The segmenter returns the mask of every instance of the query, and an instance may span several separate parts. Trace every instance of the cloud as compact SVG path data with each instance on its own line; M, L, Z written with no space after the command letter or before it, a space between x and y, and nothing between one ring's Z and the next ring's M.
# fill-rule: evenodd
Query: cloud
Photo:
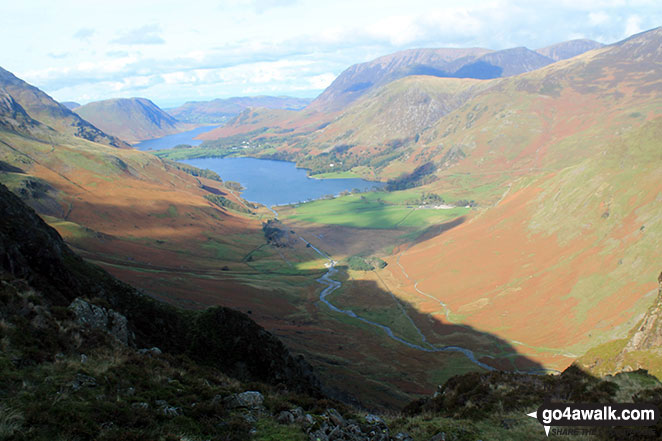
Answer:
M65 52L61 53L48 53L48 55L50 58L57 59L63 59L69 56L69 52Z
M272 9L291 6L296 4L299 2L296 0L252 0L252 4L254 9L255 9L256 13L260 14L270 9Z
M636 15L632 15L627 18L625 25L625 29L624 36L627 37L639 33L643 31L641 24L642 20L640 16Z
M603 11L598 11L596 12L592 12L588 14L588 22L589 26L596 26L604 24L610 20L610 18L608 14Z
M146 25L139 28L133 29L126 32L116 39L111 42L124 45L138 45L142 44L144 45L163 44L165 43L164 39L160 36L160 26L156 25Z
M91 28L81 28L73 34L73 37L80 40L87 40L95 34L95 30Z
M128 57L128 52L124 51L107 51L106 54L108 57L117 58Z

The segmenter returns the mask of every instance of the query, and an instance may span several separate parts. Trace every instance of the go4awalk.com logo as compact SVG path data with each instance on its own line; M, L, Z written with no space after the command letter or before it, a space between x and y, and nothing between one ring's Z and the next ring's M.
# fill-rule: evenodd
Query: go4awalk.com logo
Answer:
M655 405L647 403L615 403L609 404L587 403L559 403L545 402L537 410L526 415L537 419L543 426L546 434L549 435L550 427L563 426L581 426L585 427L598 426L650 426L655 425L660 416L659 410Z

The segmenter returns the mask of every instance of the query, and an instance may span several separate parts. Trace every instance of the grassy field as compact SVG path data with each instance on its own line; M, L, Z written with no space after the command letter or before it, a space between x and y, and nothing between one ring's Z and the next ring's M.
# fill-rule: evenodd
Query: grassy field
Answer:
M470 208L458 207L447 209L420 208L412 203L421 196L416 192L373 192L369 193L349 195L333 199L315 201L297 206L293 210L284 212L285 219L321 224L332 224L352 227L376 229L415 228L422 228L435 224L444 222L467 214Z

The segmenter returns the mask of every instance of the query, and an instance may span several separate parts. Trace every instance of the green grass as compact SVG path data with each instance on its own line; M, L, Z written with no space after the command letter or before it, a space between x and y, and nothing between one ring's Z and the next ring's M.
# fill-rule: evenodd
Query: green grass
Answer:
M258 421L256 429L257 431L254 438L255 441L280 441L284 440L293 441L306 441L308 438L301 428L295 425L284 425L276 423L272 418L263 418Z
M377 229L414 228L420 228L450 220L468 213L469 209L462 207L444 210L430 209L418 209L411 205L406 205L405 202L414 198L412 192L397 192L391 193L375 192L371 193L350 195L332 199L315 201L299 205L293 214L289 215L290 219L307 222L322 224L331 224L352 227Z
M340 172L332 172L322 173L309 176L315 179L341 179L356 178L360 178L361 176L351 171L342 171Z
M155 214L154 216L161 219L164 218L174 218L178 217L178 212L176 206L172 205L170 205L166 211L165 213Z

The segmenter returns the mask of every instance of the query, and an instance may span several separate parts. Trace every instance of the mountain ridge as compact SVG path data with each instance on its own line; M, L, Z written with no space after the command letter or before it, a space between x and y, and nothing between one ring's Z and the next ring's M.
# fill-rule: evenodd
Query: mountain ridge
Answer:
M0 89L13 98L22 108L26 112L34 119L58 131L92 141L98 142L112 147L129 148L128 144L112 136L108 135L64 106L53 99L44 92L20 79L8 71L0 67Z
M189 101L178 107L165 109L170 114L174 117L184 122L195 123L222 123L244 111L249 108L264 108L294 110L300 110L307 106L312 100L285 96L252 96L248 97L243 97L219 98L208 101Z
M180 132L189 127L162 110L151 101L145 98L116 98L88 103L74 109L75 113L99 127L106 132L132 143L148 139L156 138Z

